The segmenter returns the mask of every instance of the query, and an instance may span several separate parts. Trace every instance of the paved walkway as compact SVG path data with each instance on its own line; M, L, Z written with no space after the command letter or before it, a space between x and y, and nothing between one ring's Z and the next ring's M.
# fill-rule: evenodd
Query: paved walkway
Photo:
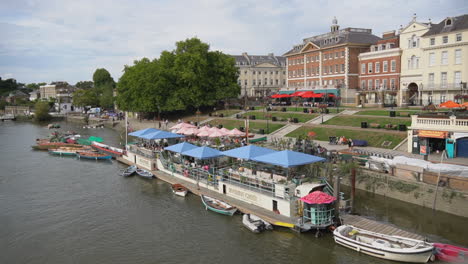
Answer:
M352 115L362 110L346 110L344 111L343 111L339 114L346 115Z
M322 114L324 115L320 115L315 118L308 121L304 124L309 124L318 125L331 119L336 116L338 115L336 114Z

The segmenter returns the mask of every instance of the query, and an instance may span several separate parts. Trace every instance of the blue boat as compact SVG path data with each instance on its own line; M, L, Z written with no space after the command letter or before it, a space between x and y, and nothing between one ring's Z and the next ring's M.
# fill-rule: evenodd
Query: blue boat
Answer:
M220 200L204 195L201 195L201 199L203 203L207 210L211 210L211 211L225 215L232 216L237 210L237 208L232 206L229 204Z
M77 152L77 156L80 160L82 158L86 159L101 160L108 160L112 159L112 156L104 154L93 152Z

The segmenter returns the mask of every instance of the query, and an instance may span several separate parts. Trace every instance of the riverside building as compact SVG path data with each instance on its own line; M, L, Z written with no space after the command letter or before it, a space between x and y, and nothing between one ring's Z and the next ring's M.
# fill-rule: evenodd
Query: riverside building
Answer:
M303 39L302 43L296 45L290 50L284 54L287 64L287 87L279 92L284 93L292 93L296 91L313 91L317 93L321 93L332 94L341 96L342 103L356 105L356 93L359 87L359 68L358 57L360 53L368 52L370 46L377 43L380 38L372 34L372 29L356 28L347 28L341 29L335 17L330 28L330 32L323 34Z

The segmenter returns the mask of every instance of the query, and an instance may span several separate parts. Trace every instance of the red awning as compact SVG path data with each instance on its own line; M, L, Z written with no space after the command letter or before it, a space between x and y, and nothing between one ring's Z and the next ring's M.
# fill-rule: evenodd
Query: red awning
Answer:
M313 91L298 91L292 94L290 95L292 96L296 96L296 97L300 96L299 97L305 94L309 93L313 93Z
M287 98L291 97L291 95L285 94L276 94L270 97L275 98Z
M460 108L461 106L461 105L450 100L440 104L439 107L444 108Z
M300 199L302 201L309 204L328 204L333 202L337 199L336 198L323 192L319 191L315 191L313 192L308 194Z
M317 93L319 94L311 93L309 94L305 94L300 97L305 98L321 98L325 95L322 93Z

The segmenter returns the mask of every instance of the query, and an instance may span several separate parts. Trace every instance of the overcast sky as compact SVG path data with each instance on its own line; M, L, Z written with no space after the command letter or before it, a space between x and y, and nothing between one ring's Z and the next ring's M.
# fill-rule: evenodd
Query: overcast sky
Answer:
M406 25L411 20L413 13L417 13L418 21L427 21L430 17L433 22L438 22L448 16L456 16L468 13L467 0L441 0L437 1L407 0L360 0L326 1L308 0L304 1L222 0L181 1L175 0L0 0L0 75L3 79L14 78L23 83L40 82L67 81L72 84L84 80L91 80L93 72L98 68L107 68L116 81L121 76L124 65L131 65L135 59L158 57L162 50L172 50L176 41L196 36L205 42L209 43L212 49L231 54L240 54L244 51L254 55L272 53L280 55L306 37L327 32L334 15L341 27L356 27L371 28L378 37L385 31L398 29L400 25Z

